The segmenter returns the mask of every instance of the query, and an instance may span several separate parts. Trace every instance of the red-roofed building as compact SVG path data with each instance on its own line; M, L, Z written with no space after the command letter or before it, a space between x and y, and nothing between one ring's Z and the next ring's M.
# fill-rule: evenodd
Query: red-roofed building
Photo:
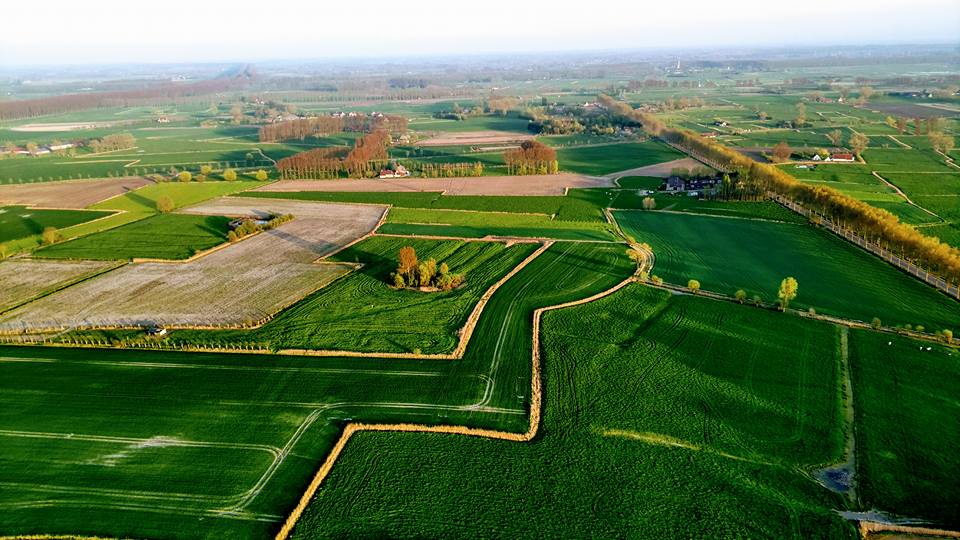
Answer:
M708 132L703 132L702 131L701 136L705 138L716 138L719 134L715 131L706 131Z
M855 158L853 154L849 153L833 153L826 161L843 162L854 162Z

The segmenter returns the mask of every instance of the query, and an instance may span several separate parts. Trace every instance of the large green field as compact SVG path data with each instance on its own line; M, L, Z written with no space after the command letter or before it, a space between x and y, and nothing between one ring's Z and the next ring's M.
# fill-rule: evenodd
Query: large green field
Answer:
M859 499L865 508L874 508L912 519L930 520L939 526L955 530L960 526L960 464L955 451L960 445L960 401L956 392L960 385L960 355L956 349L864 331L851 332L850 347L856 418L856 449Z
M654 141L622 143L603 145L595 145L564 148L557 150L557 156L561 169L579 173L598 176L630 169L683 158L683 154L662 143Z
M4 490L0 497L4 534L56 533L163 538L204 537L263 537L274 533L307 484L344 421L452 423L524 431L530 388L531 314L535 307L581 298L606 289L629 275L634 269L617 245L564 243L548 249L493 296L478 324L476 334L485 338L472 342L463 360L456 361L195 354L82 349L2 348L0 367L0 435L6 442L0 461Z
M614 215L627 234L651 245L656 256L655 273L670 283L685 285L691 278L700 281L703 289L732 296L737 289L744 289L750 297L758 294L766 303L774 302L780 281L787 276L794 276L799 283L799 294L792 306L803 309L812 307L821 313L868 321L877 316L886 325L921 324L932 330L957 327L960 322L960 304L869 254L826 232L807 225L643 211L618 211Z
M372 237L337 254L331 260L361 263L361 269L318 291L285 310L261 328L250 331L175 331L171 339L188 343L249 342L264 344L275 349L293 348L374 352L421 352L426 354L449 353L455 348L460 330L477 301L487 289L535 250L535 244L517 244L508 248L504 243L453 241L408 238ZM435 258L438 264L447 263L452 273L463 273L466 277L465 285L452 291L427 293L411 290L394 291L390 275L397 267L399 249L406 246L415 247L419 260Z
M591 304L547 314L543 323L544 415L540 436L530 444L431 434L362 433L354 437L294 530L294 538L390 537L395 538L483 537L619 537L632 530L652 538L855 538L854 527L833 511L847 509L844 500L817 484L807 471L840 458L844 434L840 409L838 331L829 325L692 297L680 297L635 285Z
M78 238L68 242L53 245L35 252L36 257L68 259L88 259L103 260L145 258L174 259L186 259L199 252L225 242L230 218L219 216L204 216L177 214L162 214L105 231Z
M41 234L47 226L59 229L76 225L110 215L113 212L103 211L29 208L25 206L0 206L0 242L5 242L22 239Z
M565 221L540 214L501 213L422 209L394 208L389 212L387 222L379 229L380 233L434 235L470 237L501 236L537 237L559 239L613 241L615 237L611 225L599 222Z

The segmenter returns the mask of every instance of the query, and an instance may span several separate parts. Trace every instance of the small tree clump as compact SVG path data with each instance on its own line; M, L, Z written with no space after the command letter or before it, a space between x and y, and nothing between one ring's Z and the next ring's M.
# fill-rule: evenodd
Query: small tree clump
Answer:
M192 179L192 174L188 171L180 171L182 172L178 173L177 177L180 182L190 182Z
M255 173L255 179L259 181L266 181L269 177L268 173L265 170L261 169Z
M872 328L877 329L881 328L882 324L882 322L878 317L874 317L871 322L871 326Z
M738 303L743 304L746 298L746 292L742 289L738 289L735 294L735 297L738 302Z
M237 174L235 170L231 169L226 169L223 174L223 179L227 181L232 182L236 180L237 178Z
M446 263L441 263L438 268L436 259L418 260L414 249L408 245L400 250L398 266L395 272L391 274L394 287L399 288L413 287L428 288L432 287L441 290L449 290L460 286L464 281L464 275L451 273L449 267Z
M42 233L42 241L43 245L50 245L60 240L60 235L58 231L55 227L46 227Z
M205 176L210 174L213 171L212 166L208 165L202 165L200 168L200 174Z
M663 280L660 276L656 275L652 275L654 276L651 276L650 280L653 284L658 285L658 286L663 284Z
M656 208L656 200L652 197L645 197L642 201L642 206L644 210L652 210Z
M164 195L159 197L156 201L156 207L158 212L163 213L168 213L174 209L174 203L172 199L168 196Z
M952 343L953 339L953 331L949 329L944 329L941 333L942 339L947 343Z
M688 282L687 287L689 290L695 294L699 291L700 287L700 283L699 281L694 279L690 279Z
M798 290L798 284L795 278L792 277L783 278L778 291L778 302L781 310L785 311L793 299L796 298Z

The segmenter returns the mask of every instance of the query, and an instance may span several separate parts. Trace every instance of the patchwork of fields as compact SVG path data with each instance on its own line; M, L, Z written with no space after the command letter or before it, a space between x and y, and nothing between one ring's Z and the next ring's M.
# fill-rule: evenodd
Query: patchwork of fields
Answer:
M814 308L821 313L869 322L876 316L886 325L920 324L932 329L953 328L960 319L960 304L844 241L809 225L778 223L643 211L616 211L615 216L625 232L638 241L650 243L657 258L653 273L670 283L684 285L691 279L699 280L703 289L732 296L737 289L745 290L748 300L757 294L765 302L774 303L780 281L787 276L794 276L799 283L799 293L792 305L801 309Z
M253 214L257 212L298 213L300 217L274 230L267 231L196 260L185 263L143 263L133 264L41 299L5 315L0 321L0 330L16 330L111 326L177 325L206 326L251 324L271 315L352 270L352 265L314 261L374 229L384 211L382 207L308 204L257 199L220 199L188 210L193 213L220 215Z

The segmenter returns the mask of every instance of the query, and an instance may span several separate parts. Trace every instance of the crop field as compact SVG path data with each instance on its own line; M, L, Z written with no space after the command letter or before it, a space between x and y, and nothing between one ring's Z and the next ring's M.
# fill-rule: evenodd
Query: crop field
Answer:
M743 201L703 200L683 195L657 194L652 196L656 203L655 210L662 211L709 215L721 217L746 218L751 218L796 223L805 223L807 219L772 201ZM622 209L641 209L643 199L650 196L641 195L629 190L620 190L611 204L611 208Z
M0 299L0 313L46 293L107 269L112 264L95 261L44 261L28 259L13 259L0 262L0 290L4 291Z
M823 488L803 471L840 458L844 435L840 410L838 335L833 326L703 299L677 296L635 285L593 303L546 314L543 325L544 415L539 438L524 444L435 434L363 433L355 435L294 530L294 538L498 536L523 537L615 537L637 529L649 537L856 538L855 528L833 511L846 509L844 500Z
M219 216L204 216L173 214L162 214L115 228L37 250L33 256L44 258L114 260L141 258L175 259L186 259L201 251L211 248L226 241L230 218Z
M0 321L0 329L8 331L57 328L160 325L205 326L249 324L275 313L352 270L352 265L316 260L372 230L384 211L382 207L319 204L273 201L265 204L261 199L227 198L190 209L197 214L230 215L241 209L248 213L259 211L300 214L294 220L276 229L264 232L198 259L184 263L136 263L52 294L8 313Z
M654 141L623 143L562 148L557 150L557 156L562 170L596 176L612 173L679 159L684 157L681 153L662 143Z
M416 119L412 120L409 125L410 129L421 133L440 132L492 131L504 131L530 134L527 128L528 120L511 115L506 117L496 116L481 116L469 118L462 120L434 119L436 118Z
M533 196L562 195L570 188L612 187L610 180L590 178L574 174L562 173L554 175L492 176L477 178L455 178L433 179L419 178L385 179L300 180L284 180L258 188L256 192L293 192L310 191L333 192L379 192L394 193L417 192L441 192L447 196L472 195L529 195Z
M624 176L617 179L617 183L620 187L628 189L658 190L664 183L664 179L662 177L652 176Z
M489 145L516 144L525 140L532 139L534 135L528 134L520 134L508 132L492 131L459 131L455 132L445 132L439 135L416 142L418 146L441 146L464 145Z
M634 270L618 245L564 243L550 248L495 293L478 324L477 334L498 339L473 341L462 361L355 358L308 358L281 356L219 355L103 350L0 348L0 436L10 441L0 463L5 489L0 498L5 517L4 533L85 533L126 537L260 537L272 535L302 491L347 418L370 422L468 423L479 427L524 430L530 389L531 315L534 307L581 298L609 288Z
M0 185L0 202L11 204L57 208L73 208L80 209L110 198L144 186L152 182L144 178L118 178L116 179L81 180L18 185Z
M791 306L802 309L814 308L819 312L868 322L878 316L885 325L921 324L931 329L955 328L960 317L960 304L865 252L828 233L806 225L644 211L618 211L614 215L627 234L651 245L656 256L655 273L670 283L686 285L689 279L699 280L703 289L733 296L735 290L744 289L750 298L758 294L764 302L774 303L780 281L787 276L794 276L799 283L799 294Z
M861 331L851 332L850 349L857 428L856 439L858 486L859 495L864 507L890 512L908 518L930 521L937 526L955 530L960 526L960 479L960 471L955 450L960 444L960 405L956 390L960 385L960 356L955 349L909 339Z
M314 146L327 144L324 140L312 139L294 144L257 142L256 126L239 126L208 128L196 126L174 127L152 127L112 128L110 132L130 132L136 139L136 148L108 152L92 153L83 149L73 157L65 155L23 156L0 160L0 184L14 184L84 178L102 178L110 176L131 176L152 173L168 173L171 168L197 170L201 165L212 164L216 167L271 167L274 161ZM21 133L17 138L28 135L28 140L43 142L70 137L85 138L103 135L99 131L89 132L82 130L69 133Z
M589 240L612 241L616 239L611 225L598 222L572 221L563 221L540 214L501 213L422 209L394 208L389 212L387 221L378 232L389 234L416 234L472 237L505 236L536 237L575 240Z
M410 193L400 192L360 193L307 191L285 192L256 191L246 192L244 196L281 199L391 205L396 207L441 209L486 212L526 213L554 215L560 220L575 221L604 221L602 209L607 207L617 193L613 190L601 189L571 189L566 196L451 196L426 192Z
M398 353L448 354L457 346L460 331L480 297L497 281L533 252L536 244L516 244L510 247L498 242L473 242L383 237L373 236L333 256L332 261L363 264L361 269L303 299L260 328L248 331L176 331L170 337L174 342L205 344L222 342L267 344L274 349L303 349ZM390 273L396 270L398 251L405 246L412 246L421 260L431 258L447 263L452 273L463 273L466 277L466 285L451 291L426 293L412 290L396 291L391 288Z
M59 209L29 208L25 206L0 206L0 242L5 242L40 235L46 227L52 227L58 229L68 227L110 215L113 212Z

